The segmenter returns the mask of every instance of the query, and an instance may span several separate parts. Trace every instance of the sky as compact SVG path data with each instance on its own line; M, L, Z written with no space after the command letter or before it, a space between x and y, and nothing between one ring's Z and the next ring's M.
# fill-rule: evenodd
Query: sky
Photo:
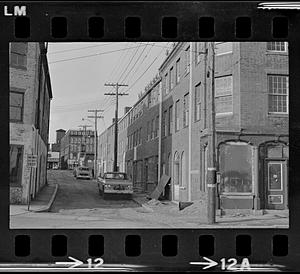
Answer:
M58 42L49 44L47 55L48 59L53 98L50 105L50 124L49 143L56 143L56 129L79 129L79 125L91 125L89 129L94 130L94 119L86 117L95 115L87 111L90 109L100 109L105 111L99 114L105 117L102 119L98 119L98 133L102 132L110 125L115 114L115 96L108 96L103 93L115 92L114 87L106 87L104 83L116 83L127 84L129 87L120 87L119 92L126 92L130 95L119 97L119 117L123 116L125 106L131 106L138 100L138 95L155 76L158 72L158 69L161 65L166 57L166 51L172 49L172 43L162 42L89 42L63 43Z

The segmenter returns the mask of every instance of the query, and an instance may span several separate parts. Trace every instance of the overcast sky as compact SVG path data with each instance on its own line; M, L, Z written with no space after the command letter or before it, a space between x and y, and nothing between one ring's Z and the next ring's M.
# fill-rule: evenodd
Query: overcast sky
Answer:
M166 50L172 47L171 43L137 42L131 42L115 43L117 42L89 43L78 42L74 43L49 43L48 58L53 96L50 109L50 128L49 143L54 143L56 140L56 130L61 128L66 130L71 129L78 129L78 125L88 124L92 126L90 129L94 129L93 118L82 122L82 118L88 119L87 115L93 115L92 113L88 113L88 109L104 109L103 113L104 119L98 119L98 133L101 133L105 128L111 124L114 116L115 104L114 96L107 96L103 93L114 91L112 87L105 87L104 84L110 82L117 82L130 85L127 87L120 87L118 92L128 92L129 96L119 96L119 118L123 115L125 106L131 106L136 102L138 95L153 78L157 73L159 68L166 56Z

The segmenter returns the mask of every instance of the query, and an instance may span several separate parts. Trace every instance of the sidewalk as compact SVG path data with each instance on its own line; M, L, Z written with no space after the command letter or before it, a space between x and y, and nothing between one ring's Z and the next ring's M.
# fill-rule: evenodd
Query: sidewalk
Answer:
M53 203L57 193L58 188L58 184L55 184L51 183L43 187L35 198L35 199L31 200L29 210L28 212L28 205L14 205L16 204L10 205L10 216L13 216L23 214L30 212L44 212L49 211Z
M288 228L289 224L289 215L288 211L279 211L281 210L267 211L259 216L252 213L242 213L237 210L225 215L220 216L216 216L216 224L208 224L206 219L207 215L207 207L205 201L194 201L193 204L179 211L179 206L170 201L160 201L147 199L145 194L133 194L133 200L143 207L136 210L147 215L150 220L152 216L158 218L166 218L174 220L178 220L184 221L192 226L196 226L216 228L244 228L249 227L262 228L266 227L279 228Z

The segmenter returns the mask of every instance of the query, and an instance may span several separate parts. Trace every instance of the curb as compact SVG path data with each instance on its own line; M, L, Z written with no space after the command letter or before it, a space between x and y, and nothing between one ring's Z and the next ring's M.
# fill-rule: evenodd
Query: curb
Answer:
M36 210L31 210L34 212L48 212L50 209L55 199L57 192L58 188L58 184L55 184L55 190L54 190L50 200L46 206L42 207L41 208Z

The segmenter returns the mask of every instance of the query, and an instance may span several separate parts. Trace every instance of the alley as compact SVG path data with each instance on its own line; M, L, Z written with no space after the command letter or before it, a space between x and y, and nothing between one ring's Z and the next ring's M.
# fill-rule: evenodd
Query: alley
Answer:
M34 212L25 210L28 206L18 206L25 209L16 214L11 209L10 216L10 228L14 229L19 228L48 228L52 229L59 228L75 228L79 229L100 228L113 228L111 229L133 228L234 228L238 227L243 228L251 226L256 228L263 227L284 228L288 228L288 215L284 214L270 214L259 216L246 215L218 217L216 225L208 225L205 216L205 204L200 201L192 206L180 211L175 203L168 201L163 202L152 200L145 202L140 206L132 200L124 199L120 197L104 200L98 193L97 184L95 180L77 180L74 178L71 170L53 170L48 173L48 184L53 185L58 184L59 186L55 199L50 212ZM16 208L17 206L12 206L11 208Z
M73 175L73 170L48 170L48 181L51 183L57 183L59 186L58 192L54 202L51 208L51 212L60 212L68 210L80 210L98 208L108 208L112 209L125 208L134 208L139 206L136 203L129 199L125 199L121 196L117 197L112 197L109 199L104 200L99 194L96 180L92 180L76 179Z

